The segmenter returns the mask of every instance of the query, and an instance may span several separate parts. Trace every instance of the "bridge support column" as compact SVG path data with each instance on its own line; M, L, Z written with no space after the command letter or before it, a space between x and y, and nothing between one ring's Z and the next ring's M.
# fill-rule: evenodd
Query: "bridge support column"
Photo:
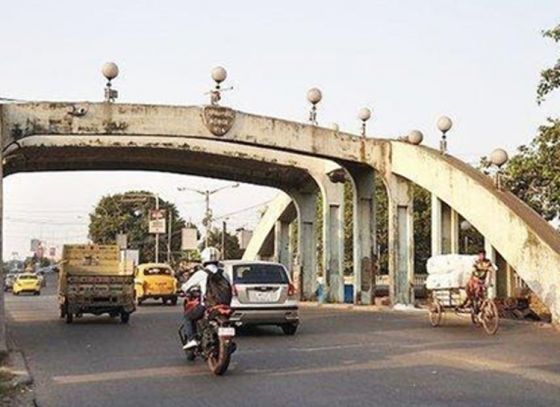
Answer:
M388 241L389 257L390 293L392 305L403 304L408 305L414 303L414 288L413 284L414 272L414 251L413 194L410 182L396 175L391 175L389 181L388 193L389 197L388 219L389 243Z
M376 244L375 189L375 172L372 168L366 167L354 167L346 166L352 180L353 188L353 275L354 296L353 299L354 304L374 304L376 266L375 252Z
M297 251L298 254L293 275L294 283L298 289L301 300L313 300L315 297L317 274L316 255L317 257L317 236L315 228L316 216L317 195L315 192L309 193L305 193L297 191L290 191L290 195L296 204L298 215L297 220L298 228Z
M323 250L324 286L326 293L326 301L342 303L344 300L344 280L343 271L344 249L344 184L339 182L334 182L330 180L328 176L324 176L321 185L321 189L323 196Z
M290 236L289 232L290 228L290 223L282 220L278 220L275 225L274 232L274 260L284 265L287 269L291 271L292 267L291 261L290 244Z
M432 256L443 254L455 254L459 253L459 215L455 210L442 201L434 194L432 194L431 201L431 224Z
M487 258L492 261L493 264L496 264L497 260L497 256L496 251L489 241L485 237L484 242L484 249L486 253ZM490 284L488 290L488 294L489 298L496 298L497 286L496 288L497 282L497 278L496 273L492 273L490 280Z

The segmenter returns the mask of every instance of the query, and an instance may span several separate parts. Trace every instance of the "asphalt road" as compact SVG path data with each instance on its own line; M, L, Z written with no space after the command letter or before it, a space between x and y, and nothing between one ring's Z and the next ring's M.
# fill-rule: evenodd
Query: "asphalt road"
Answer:
M551 406L560 404L560 332L532 324L505 322L495 337L488 337L466 319L448 318L442 328L431 328L424 314L381 311L360 312L323 307L303 307L301 330L293 337L285 336L275 327L244 330L237 338L238 348L227 376L213 377L202 361L191 363L185 360L176 335L181 307L146 305L133 314L129 326L105 317L86 317L69 326L59 319L52 285L39 297L15 297L8 293L6 297L10 334L25 354L35 381L37 399L39 407L92 406L350 406Z

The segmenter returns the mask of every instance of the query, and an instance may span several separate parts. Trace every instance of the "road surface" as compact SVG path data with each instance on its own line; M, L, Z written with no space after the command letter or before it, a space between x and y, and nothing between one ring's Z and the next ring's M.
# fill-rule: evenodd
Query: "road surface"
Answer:
M69 326L59 319L52 284L40 297L15 297L9 292L6 297L10 335L24 352L34 378L37 400L39 407L90 406L345 406L551 406L560 404L560 334L551 328L507 321L495 337L487 337L480 328L474 328L467 319L449 318L442 328L431 328L424 313L360 312L322 307L305 307L302 311L303 322L300 331L293 337L285 336L275 327L244 330L237 339L238 345L229 373L223 377L212 377L203 362L190 363L185 360L176 334L181 307L145 305L132 315L130 325L123 325L106 317L86 317Z

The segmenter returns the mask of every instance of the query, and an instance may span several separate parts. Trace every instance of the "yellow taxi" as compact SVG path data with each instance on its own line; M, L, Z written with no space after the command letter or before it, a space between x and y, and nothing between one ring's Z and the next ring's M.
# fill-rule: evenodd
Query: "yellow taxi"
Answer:
M173 305L177 305L177 281L175 277L173 269L168 265L163 263L146 263L138 265L135 269L135 297L138 305L142 305L143 301L147 299L162 300L163 304L169 302Z
M21 293L32 293L35 295L40 295L41 287L41 282L37 275L33 273L22 273L18 274L13 284L12 290L14 295L18 295Z

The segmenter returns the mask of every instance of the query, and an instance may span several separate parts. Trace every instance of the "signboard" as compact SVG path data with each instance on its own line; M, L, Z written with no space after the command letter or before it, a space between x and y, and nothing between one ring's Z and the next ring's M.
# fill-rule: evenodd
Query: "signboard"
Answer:
M123 233L120 233L116 235L116 243L119 248L119 249L123 250L127 249L127 235Z
M198 247L198 242L197 235L198 233L196 228L183 228L182 231L182 238L181 249L184 250L196 250Z
M151 209L149 212L149 233L154 234L166 234L166 211L163 209Z

